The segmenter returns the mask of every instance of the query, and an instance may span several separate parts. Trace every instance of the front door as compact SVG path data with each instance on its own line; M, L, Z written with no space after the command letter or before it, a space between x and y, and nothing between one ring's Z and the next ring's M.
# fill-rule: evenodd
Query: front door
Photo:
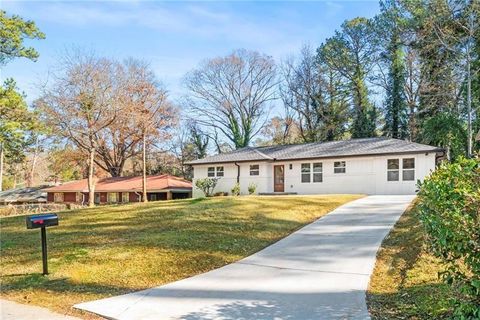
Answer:
M284 165L275 165L274 168L274 192L284 192Z

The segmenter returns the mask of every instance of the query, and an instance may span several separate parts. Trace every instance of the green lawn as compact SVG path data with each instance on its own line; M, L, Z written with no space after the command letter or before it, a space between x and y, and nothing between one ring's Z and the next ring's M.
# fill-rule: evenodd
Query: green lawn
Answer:
M414 208L410 207L402 216L384 241L378 253L375 268L371 278L367 297L368 307L373 319L441 319L450 317L453 306L451 300L453 296L451 288L440 281L437 274L445 269L440 260L428 253L424 240L424 232L420 223L415 215Z
M152 287L211 270L245 257L263 248L320 217L340 205L361 197L354 195L324 195L326 196L244 197L226 197L180 200L117 206L108 206L59 213L60 226L48 228L50 276L41 276L41 255L39 230L26 230L24 216L1 218L1 296L15 301L43 306L64 313L90 317L75 310L70 306L76 303Z

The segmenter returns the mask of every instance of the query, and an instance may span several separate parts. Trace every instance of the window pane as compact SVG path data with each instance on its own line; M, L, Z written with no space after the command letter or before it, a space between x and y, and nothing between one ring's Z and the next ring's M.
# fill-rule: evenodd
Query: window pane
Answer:
M406 181L413 181L415 177L414 177L415 175L414 170L403 170L403 180Z
M334 173L346 173L346 169L344 168L334 168Z
M301 172L304 173L310 173L310 163L303 163L305 164L301 164Z
M108 193L108 202L117 202L117 193Z
M399 159L388 159L387 162L387 168L389 169L398 170L399 168Z
M322 173L314 173L313 176L313 182L322 182Z
M304 183L309 183L310 181L310 174L308 173L306 174L302 173L301 178L301 182Z
M224 168L222 165L221 167L217 167L217 177L223 177L224 175Z
M215 168L213 167L208 167L208 177L214 177L215 175Z
M336 161L338 162L334 162L334 173L345 173L346 171L346 162L344 161Z
M334 167L344 167L346 166L346 162L344 161L337 161L339 162L334 162Z
M399 172L398 170L394 170L392 171L388 171L387 174L387 181L398 181L399 179Z
M313 163L313 172L322 172L322 163Z
M258 176L259 174L259 165L250 165L250 176Z
M415 165L414 158L410 158L408 159L403 159L403 169L414 169L415 167Z

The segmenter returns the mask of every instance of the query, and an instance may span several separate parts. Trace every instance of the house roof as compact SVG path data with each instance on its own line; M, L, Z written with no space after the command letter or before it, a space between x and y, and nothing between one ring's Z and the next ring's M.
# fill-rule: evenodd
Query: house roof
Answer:
M402 154L406 154L430 152L443 152L443 149L436 147L397 139L381 137L375 138L366 138L327 142L320 142L301 144L284 145L261 147L248 147L226 153L218 154L190 162L188 163L193 165L215 163L243 162L254 161L273 161L322 158L330 158L360 156L375 155Z
M40 186L23 188L12 189L0 192L0 203L39 203L46 202L46 194L45 189L49 186L45 185Z
M96 192L142 192L142 176L137 176L135 177L116 177L101 179L96 182L95 189ZM147 176L147 191L153 191L174 189L191 190L192 186L192 182L170 175L153 175L151 176ZM80 180L64 183L64 184L46 189L47 192L88 192L88 183L87 179Z

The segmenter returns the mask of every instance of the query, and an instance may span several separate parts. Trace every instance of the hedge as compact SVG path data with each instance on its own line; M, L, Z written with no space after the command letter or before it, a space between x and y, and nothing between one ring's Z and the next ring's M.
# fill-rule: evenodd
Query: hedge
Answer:
M458 319L480 319L480 159L469 159L461 158L453 163L445 162L419 185L420 189L418 197L417 211L427 234L427 242L432 252L446 263L447 269L439 275L443 281L452 286L456 293L454 317Z

